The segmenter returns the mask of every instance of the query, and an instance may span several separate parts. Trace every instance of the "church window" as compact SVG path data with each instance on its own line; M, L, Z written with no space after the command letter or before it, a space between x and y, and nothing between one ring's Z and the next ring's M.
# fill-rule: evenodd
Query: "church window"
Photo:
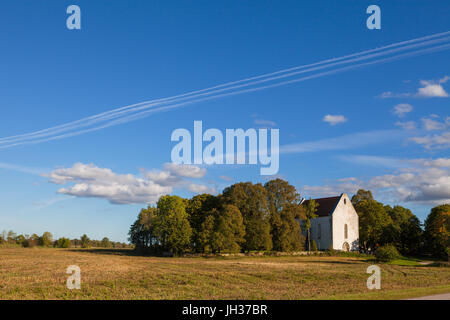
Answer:
M346 223L344 226L344 236L346 240L348 237L348 227Z

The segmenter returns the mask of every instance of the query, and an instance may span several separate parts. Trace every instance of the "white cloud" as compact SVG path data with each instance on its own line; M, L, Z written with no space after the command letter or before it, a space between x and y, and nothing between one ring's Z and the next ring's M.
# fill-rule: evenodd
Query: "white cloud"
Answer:
M445 90L442 85L442 84L447 82L450 78L449 76L446 76L441 79L437 80L420 80L421 88L420 86L415 94L407 93L394 93L390 91L383 92L379 97L382 98L398 98L415 97L420 98L443 97L449 97L448 93Z
M444 130L449 126L448 121L444 122L437 121L430 118L422 118L421 120L423 124L425 130L429 131L440 130Z
M450 158L439 158L437 159L397 159L394 164L402 163L409 164L393 173L374 177L365 180L352 178L340 179L335 182L320 186L304 186L301 193L313 197L319 197L336 195L345 192L353 195L359 188L369 189L373 191L380 199L395 202L411 202L431 204L440 204L450 202ZM390 161L395 160L391 158L387 158Z
M409 139L416 143L421 145L427 149L444 149L450 147L450 133L448 130L450 127L450 117L447 117L444 121L434 120L440 117L434 114L429 116L429 118L422 118L423 129L427 131L441 131L445 130L445 132L441 134L427 135L419 137L413 137Z
M395 123L395 125L400 127L406 130L415 130L416 128L416 123L413 121L409 121L403 122L399 121Z
M450 77L446 76L445 77L441 79L436 81L432 80L421 80L420 82L422 86L418 90L416 94L416 96L421 97L447 97L449 96L442 86L442 84L448 82L449 78Z
M277 123L273 121L269 120L260 119L256 119L255 118L254 123L259 126L270 127L276 127L277 125Z
M173 163L167 163L164 165L164 169L172 173L173 174L183 177L194 178L200 178L204 177L206 173L206 169L193 165L188 165L186 164L180 165Z
M339 123L343 123L347 121L347 119L342 115L325 115L323 119L323 121L328 123L333 126L339 124Z
M413 107L409 104L404 103L402 104L397 104L392 110L392 112L396 115L400 117L402 117L413 110Z
M198 194L208 193L209 194L215 194L216 192L215 188L209 187L205 185L195 184L191 184L188 186L188 190Z
M100 168L92 164L75 163L71 168L61 168L43 176L50 178L50 182L57 184L64 184L71 183L71 186L61 188L56 192L63 194L79 197L87 197L104 198L115 204L150 203L155 203L161 195L170 194L174 188L184 188L193 192L190 182L183 178L201 178L206 174L206 170L196 166L186 165L165 164L162 171L158 171L154 170L150 172L141 171L141 176L137 176L130 174L116 174L111 169L105 168ZM198 191L203 185L196 185Z
M416 137L410 138L410 140L416 143L421 145L427 149L442 149L449 148L450 146L450 132L446 132L441 134L428 135L420 137Z
M446 168L418 168L408 172L397 174L392 174L376 177L371 179L368 184L368 188L374 189L383 192L390 194L395 199L402 202L417 202L440 203L445 203L450 201L450 171Z
M411 96L411 94L409 93L394 93L390 91L386 91L388 92L383 92L379 97L384 99L389 98L405 98Z
M450 158L439 158L435 159L416 159L408 160L412 163L418 166L427 167L450 168Z

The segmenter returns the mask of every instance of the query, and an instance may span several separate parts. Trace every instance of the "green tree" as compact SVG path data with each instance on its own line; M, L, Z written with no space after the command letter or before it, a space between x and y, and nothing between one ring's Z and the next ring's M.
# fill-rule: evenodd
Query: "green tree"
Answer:
M449 252L450 242L450 204L444 204L432 208L430 213L425 221L425 230L424 235L426 246L429 252L438 257L442 257L447 256Z
M374 200L372 193L370 190L359 189L357 192L351 199L352 204L355 205L362 201L366 200L367 201Z
M110 238L104 237L101 242L101 246L105 248L107 248L111 247L111 243L109 239Z
M311 251L317 252L318 250L317 244L316 243L314 239L311 244Z
M245 241L244 237L245 233L245 229L242 216L238 208L232 205L225 204L220 211L214 210L214 214L210 216L214 217L214 224L211 240L211 248L213 252L239 252L241 248L241 244Z
M213 248L212 243L214 234L216 215L218 215L216 207L206 214L200 227L197 241L198 246L202 251L200 252L206 253L213 252Z
M23 235L19 235L17 236L16 236L15 240L17 244L22 245L20 246L28 247L28 239Z
M83 234L80 239L82 249L83 248L87 248L91 246L91 241L87 235L85 234Z
M40 246L45 246L43 247L50 246L51 246L53 242L53 237L51 233L49 232L44 232L42 236L40 238L39 236L39 241L38 241Z
M11 244L16 242L15 239L17 237L16 233L15 233L11 230L9 231L8 231L6 239L8 243L12 243Z
M194 247L194 251L199 252L205 252L206 248L205 247L206 244L205 239L209 237L203 233L208 231L203 229L209 226L209 222L204 221L209 217L209 213L215 208L219 208L220 204L219 197L214 196L209 194L201 194L195 196L187 201L186 207L186 211L188 215L189 222L192 229L192 242Z
M422 230L420 221L409 209L399 206L395 206L392 208L389 206L385 206L386 211L392 220L392 224L388 226L386 231L383 236L384 238L382 242L393 244L403 255L414 255L419 253L421 247L422 237Z
M305 210L305 215L304 224L305 228L307 231L307 237L308 251L311 251L311 242L310 238L311 238L310 232L311 226L311 220L317 217L315 213L319 204L315 202L316 201L310 198L306 205Z
M176 254L182 253L188 249L192 233L185 207L186 201L180 197L167 195L160 198L157 204L158 212L155 221L154 231L163 250L166 250Z
M56 242L56 246L59 248L69 248L70 246L70 240L67 238L61 237L63 238L59 238Z
M245 242L242 247L245 251L258 250L272 250L272 241L270 231L270 214L267 201L267 190L260 184L253 184L249 182L245 183L238 183L224 189L223 194L223 199L224 203L233 205L238 208L242 215L245 228Z
M294 186L290 185L287 181L280 179L268 181L264 186L267 192L267 199L270 216L271 232L273 245L273 249L277 251L291 251L300 250L302 247L302 237L300 225L296 219L303 219L305 215L304 207L300 206L300 196L297 192Z
M157 242L154 230L155 224L155 220L158 213L158 209L154 207L149 206L146 208L141 210L139 214L137 219L130 228L129 233L129 241L135 245L135 249L140 250L144 250L153 249L154 251Z
M394 223L391 218L387 213L382 203L380 203L374 200L360 200L354 205L359 217L359 227L360 245L365 250L371 249L372 250L379 246L390 242L391 236L387 236L387 228Z

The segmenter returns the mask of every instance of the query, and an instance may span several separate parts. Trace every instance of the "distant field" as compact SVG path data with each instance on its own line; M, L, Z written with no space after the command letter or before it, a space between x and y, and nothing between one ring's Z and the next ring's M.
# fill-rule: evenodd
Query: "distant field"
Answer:
M162 258L133 256L129 250L17 248L0 248L0 299L7 299L395 299L450 292L450 268L446 267L395 265L380 264L382 272L382 290L369 291L366 286L367 275L366 270L373 262L358 258L303 256L289 257L243 257L211 258ZM68 265L78 265L81 269L81 290L67 290L65 283L68 276L65 272Z

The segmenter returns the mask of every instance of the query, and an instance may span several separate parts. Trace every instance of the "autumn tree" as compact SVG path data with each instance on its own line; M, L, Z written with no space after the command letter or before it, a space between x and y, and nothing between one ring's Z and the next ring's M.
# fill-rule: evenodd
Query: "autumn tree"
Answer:
M38 241L40 246L45 246L43 247L51 246L53 242L53 237L51 233L49 232L44 232L42 236L41 237L40 236Z
M210 222L204 222L209 217L209 213L215 208L219 208L220 204L219 203L220 201L218 197L208 194L201 194L195 196L187 201L186 207L186 211L188 215L189 222L192 229L192 242L195 252L205 252L205 246L206 244L205 240L209 237L205 233L210 229L206 228L210 225Z
M129 241L134 244L137 250L147 250L150 248L154 249L157 241L154 230L155 224L155 220L158 213L158 208L149 206L141 210L136 220L130 228L129 233Z
M91 243L91 241L87 235L85 234L83 234L80 239L81 245L82 248L86 248L90 247Z
M431 209L431 211L425 221L425 228L424 237L426 242L426 246L429 252L437 256L443 257L449 255L450 239L450 204L445 204L443 205L437 206Z
M223 194L223 200L225 204L231 204L238 208L242 215L245 228L245 242L242 247L245 251L258 250L272 250L272 241L270 231L270 214L267 201L267 190L260 184L252 184L250 181L245 183L238 183L224 189Z
M310 198L307 202L305 208L305 215L304 224L305 228L307 231L307 237L308 251L311 251L311 237L310 233L311 225L311 220L317 217L315 213L319 204L315 202L316 201Z
M155 218L154 231L158 241L161 245L163 250L166 250L176 254L180 254L186 250L190 244L190 242L192 231L186 211L186 202L181 197L168 195L160 198L157 204L158 211Z
M385 210L392 220L392 224L388 226L386 230L383 234L383 238L382 242L393 244L402 254L409 255L413 255L418 254L421 248L422 240L422 230L420 220L408 209L398 205L393 207L385 206Z
M374 250L377 246L389 243L389 240L386 240L386 233L387 227L393 224L391 217L387 213L382 203L368 199L363 199L354 204L356 211L359 217L359 226L360 246L365 250L369 249Z
M360 202L365 200L367 201L374 200L372 193L370 190L359 189L356 194L352 196L351 201L354 206Z
M7 233L6 239L8 243L15 243L15 239L17 236L15 232L11 230Z
M105 248L107 248L111 247L111 243L109 239L110 238L104 237L101 241L101 246Z
M304 208L300 204L300 196L297 192L294 186L290 185L287 181L280 179L268 181L264 186L267 192L267 199L270 216L271 232L273 245L273 249L277 251L291 251L300 250L303 243L299 219L304 219L305 215Z
M61 237L63 238L59 238L56 242L56 246L59 248L69 248L70 246L70 240L67 238Z
M221 210L213 209L210 213L206 221L208 232L206 233L210 236L208 243L213 253L229 252L233 253L241 251L241 246L244 242L245 229L242 216L238 208L233 205L226 204L219 209Z

